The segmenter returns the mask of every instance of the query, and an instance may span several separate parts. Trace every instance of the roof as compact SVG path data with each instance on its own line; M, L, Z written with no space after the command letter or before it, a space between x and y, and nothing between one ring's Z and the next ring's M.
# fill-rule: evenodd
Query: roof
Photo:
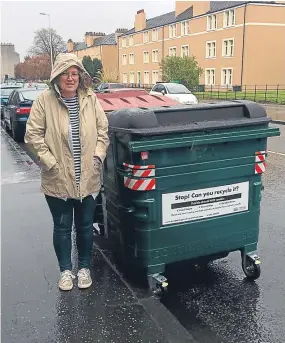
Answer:
M107 45L115 45L117 44L116 41L115 33L111 33L113 34L106 35L98 38L94 40L94 46Z
M86 48L88 46L84 43L86 42L75 42L74 45L74 49L72 50L82 50Z
M146 31L153 28L172 24L173 23L182 21L190 19L193 17L193 6L187 9L176 17L174 11L146 20ZM248 3L253 2L253 1L210 1L210 11L204 14L220 11L225 9L242 5ZM133 28L121 36L132 34L135 33L135 28ZM275 3L275 1L255 1L254 2L269 3Z
M115 33L113 33L111 34L102 36L94 39L94 43L92 46L110 45L116 45L116 37ZM74 42L74 47L73 51L77 50L75 51L86 49L87 47L86 43L84 42ZM92 47L90 46L88 47L88 48Z

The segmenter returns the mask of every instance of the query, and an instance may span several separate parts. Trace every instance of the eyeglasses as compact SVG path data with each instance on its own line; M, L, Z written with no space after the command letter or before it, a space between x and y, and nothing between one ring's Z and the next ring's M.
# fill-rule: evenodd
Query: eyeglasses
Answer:
M64 71L61 75L65 78L71 77L71 78L75 79L80 76L79 75L77 72L75 72L69 73L65 72Z

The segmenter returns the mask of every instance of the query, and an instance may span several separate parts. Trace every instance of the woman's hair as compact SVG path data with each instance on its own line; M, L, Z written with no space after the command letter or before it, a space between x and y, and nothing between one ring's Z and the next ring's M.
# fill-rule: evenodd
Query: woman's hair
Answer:
M92 80L90 76L85 72L84 72L81 70L78 71L79 75L79 88L86 91L86 90L92 86Z
M78 88L82 90L87 91L88 88L92 87L92 80L90 76L85 72L79 69L78 68L79 79L79 83ZM59 88L59 78L61 74L60 73L52 82L51 84L54 88L54 85L57 85Z

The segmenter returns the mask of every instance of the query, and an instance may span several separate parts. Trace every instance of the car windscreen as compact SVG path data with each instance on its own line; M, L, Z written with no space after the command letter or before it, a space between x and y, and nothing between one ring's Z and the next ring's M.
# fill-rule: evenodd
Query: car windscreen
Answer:
M170 84L166 85L166 86L168 90L169 94L191 94L191 93L184 85L178 84Z
M13 92L15 88L1 88L1 97L8 98L12 92Z
M32 101L36 100L39 95L45 90L43 89L37 89L39 90L34 89L36 90L24 91L20 92L20 97L21 101Z
M110 87L111 89L124 88L124 84L118 84L120 83L116 84L110 84Z

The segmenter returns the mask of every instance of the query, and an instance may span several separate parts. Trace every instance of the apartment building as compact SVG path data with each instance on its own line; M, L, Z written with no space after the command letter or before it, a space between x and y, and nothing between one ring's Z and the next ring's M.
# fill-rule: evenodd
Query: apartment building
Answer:
M165 56L195 56L200 66L203 70L203 74L200 79L200 84L230 87L234 85L285 85L285 1L258 2L232 1L175 1L175 11L152 18L147 20L144 10L138 11L135 16L134 28L119 37L119 63L120 81L126 83L154 84L161 80L160 63Z
M114 79L116 75L119 75L118 54L118 37L128 31L127 29L117 29L115 33L107 35L101 32L86 32L84 38L84 42L74 42L70 38L67 43L67 51L75 54L82 60L84 56L90 56L93 60L93 58L97 58L101 60L105 73L111 77L111 75Z
M1 43L1 53L0 57L1 63L1 81L2 83L5 77L12 78L15 76L14 69L17 64L20 63L20 55L15 51L15 47L13 44L9 43Z

